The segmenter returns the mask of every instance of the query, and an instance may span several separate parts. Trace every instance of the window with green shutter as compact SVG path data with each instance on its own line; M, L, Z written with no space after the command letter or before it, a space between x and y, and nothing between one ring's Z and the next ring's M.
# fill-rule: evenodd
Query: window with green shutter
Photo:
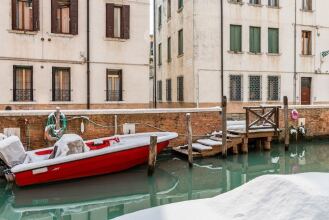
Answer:
M250 27L249 44L250 48L250 52L253 53L260 53L261 51L261 28L259 27Z
M277 54L279 53L279 29L277 28L269 28L268 31L268 53L272 53Z
M242 50L242 26L240 25L230 25L230 51L239 52L243 51Z
M167 61L170 62L171 62L172 58L171 53L171 37L168 37L167 42Z
M183 44L183 29L181 29L180 31L179 29L178 36L178 55L183 55L184 51Z
M178 9L182 9L183 7L183 0L178 0Z
M159 66L162 65L162 45L163 44L159 43L158 48L158 64Z

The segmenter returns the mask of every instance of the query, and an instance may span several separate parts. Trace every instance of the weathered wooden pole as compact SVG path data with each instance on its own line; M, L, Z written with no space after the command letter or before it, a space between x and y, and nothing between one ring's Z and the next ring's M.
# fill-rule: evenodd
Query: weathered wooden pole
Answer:
M155 135L151 135L150 138L149 154L148 165L148 175L151 176L153 175L155 169L157 153L157 136Z
M116 114L114 117L114 124L115 128L114 132L116 136L118 133L118 117Z
M289 141L290 143L289 137L290 133L289 135L289 126L288 109L288 97L286 96L284 96L284 116L285 132L285 150L288 151L289 149Z
M227 156L227 113L227 100L226 96L223 96L222 99L222 155L225 159Z
M186 115L186 130L187 136L188 152L188 158L189 166L192 167L193 165L193 157L192 140L192 130L191 119L191 115L192 114L188 113Z

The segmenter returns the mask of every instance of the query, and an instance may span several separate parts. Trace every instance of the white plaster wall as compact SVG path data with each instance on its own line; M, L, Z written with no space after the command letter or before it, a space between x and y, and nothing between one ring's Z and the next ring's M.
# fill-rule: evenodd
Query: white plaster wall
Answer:
M34 102L29 104L46 104L51 103L52 73L52 67L71 67L71 75L72 101L65 104L86 104L86 76L87 66L84 61L86 56L86 31L86 0L79 0L79 35L73 35L51 34L51 1L40 1L40 31L31 33L23 33L11 30L11 0L4 0L0 10L2 17L0 21L0 91L0 104L16 104L12 102L13 72L13 65L26 65L33 66L34 88ZM149 0L99 0L90 2L91 10L90 15L91 21L91 104L105 104L106 76L106 69L123 69L123 76L124 104L129 103L147 104L149 100L149 69L148 65L149 59ZM111 2L117 4L130 4L130 40L111 40L105 38L105 4Z
M229 74L243 74L243 101L248 102L249 93L248 75L262 75L262 102L267 102L267 75L279 75L281 80L280 93L281 97L287 95L289 99L293 101L294 67L294 1L281 0L279 9L267 7L268 0L262 0L262 7L249 6L248 0L243 0L243 4L232 4L224 0L224 92L229 97ZM217 103L220 99L220 17L220 10L219 1L207 0L186 0L185 5L193 4L194 10L184 10L184 19L191 21L195 35L185 35L184 50L192 52L193 63L194 81L189 82L185 85L188 90L196 93L192 102L211 103ZM329 102L329 95L324 87L329 84L329 56L320 63L320 52L329 50L329 21L327 17L329 1L325 0L313 0L313 11L309 12L302 11L302 1L297 1L297 83L297 101L300 102L300 77L312 77L312 103ZM233 54L229 52L230 24L242 25L242 54ZM261 26L261 54L255 55L249 53L249 26ZM268 28L279 28L279 46L280 54L276 56L267 54L268 48ZM312 56L301 56L301 34L302 30L312 30ZM175 66L169 69L164 68L162 78L166 78L171 72L180 72L179 68ZM163 28L159 37L167 36L167 29ZM171 30L180 27L171 25ZM185 77L190 73L183 71ZM185 43L192 40L192 44ZM167 1L158 0L158 3ZM322 73L316 75L316 71ZM163 57L167 56L163 52Z

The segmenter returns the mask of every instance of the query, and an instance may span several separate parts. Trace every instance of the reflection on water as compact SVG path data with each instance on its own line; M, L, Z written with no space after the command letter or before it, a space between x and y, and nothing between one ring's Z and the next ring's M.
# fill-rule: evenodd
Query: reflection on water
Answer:
M19 188L0 181L0 219L40 219L45 220L62 219L73 220L110 219L128 213L160 205L193 199L208 198L233 189L260 175L271 174L287 174L303 172L329 172L329 143L317 142L293 145L288 153L276 145L271 152L265 152L258 150L251 151L248 155L229 156L225 161L216 157L195 161L194 169L189 169L186 161L164 155L158 163L154 177L148 178L146 174L146 166L141 166L123 173L67 182L24 188Z

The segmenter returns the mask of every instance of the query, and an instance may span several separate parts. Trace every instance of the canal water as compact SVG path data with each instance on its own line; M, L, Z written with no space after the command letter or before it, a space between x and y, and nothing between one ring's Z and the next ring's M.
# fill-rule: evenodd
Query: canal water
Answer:
M32 219L53 220L57 219L72 220L92 220L111 219L132 212L165 204L195 199L209 198L231 190L259 176L269 174L289 174L305 172L329 172L329 141L313 142L292 145L289 152L284 151L282 145L276 145L269 153L255 148L247 155L229 156L226 160L216 157L194 161L194 169L189 169L187 162L166 152L160 155L154 177L148 178L146 174L146 166L140 166L126 172L117 174L60 183L24 188L20 188L0 181L0 220Z

